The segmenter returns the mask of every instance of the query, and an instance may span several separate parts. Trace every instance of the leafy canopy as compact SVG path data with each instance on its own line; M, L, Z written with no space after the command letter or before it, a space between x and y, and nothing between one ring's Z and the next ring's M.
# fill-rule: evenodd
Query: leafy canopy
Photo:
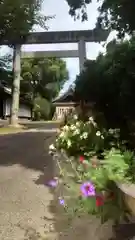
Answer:
M7 83L7 82L11 83L12 81L12 75L11 66L12 60L12 56L8 54L4 55L1 55L0 58L0 81L3 83ZM0 49L1 51L1 47Z
M41 13L41 8L43 0L13 0L15 1L7 0L1 0L0 3L0 42L4 39L10 39L11 42L14 43L19 39L19 40L24 36L30 31L31 31L34 25L39 25L44 28L46 28L46 20L50 18ZM135 29L134 13L135 11L135 0L124 0L126 1L120 0L97 0L99 3L99 15L97 23L98 27L99 26L115 29L119 32L119 36L121 37L126 33L132 34ZM70 8L69 13L72 16L77 20L80 16L83 22L88 19L87 12L87 5L93 1L91 0L66 0Z
M68 78L68 72L67 70L65 61L55 58L49 58L39 59L35 58L37 59L26 59L22 61L22 67L21 78L22 76L21 85L21 93L25 93L23 94L29 96L31 100L32 99L35 98L38 94L43 97L50 100L51 99L57 95L61 87Z
M86 69L79 76L76 81L76 91L75 89L76 98L83 100L90 101L94 103L94 108L99 112L103 113L109 125L114 124L114 126L108 126L111 127L122 127L125 122L134 121L135 117L135 112L133 107L133 103L135 100L135 67L134 69L135 61L135 41L133 38L132 40L119 43L115 44L114 48L110 48L105 55L99 55L95 61L88 61L86 65ZM128 125L131 126L131 124Z
M110 28L114 29L118 31L120 37L124 35L126 33L124 32L131 34L135 29L134 13L135 11L135 1L133 0L98 0L96 1L100 3L99 12L99 17L97 23L98 25L102 25L104 27ZM71 16L75 16L76 17L81 16L83 21L88 19L86 6L92 2L92 0L66 0L70 7L70 11L69 12Z
M0 42L6 39L11 40L9 41L13 44L24 36L30 31L31 31L34 25L39 25L44 28L46 28L46 20L51 17L46 17L45 15L41 14L41 8L43 0L13 0L15 1L9 0L1 0L0 3Z

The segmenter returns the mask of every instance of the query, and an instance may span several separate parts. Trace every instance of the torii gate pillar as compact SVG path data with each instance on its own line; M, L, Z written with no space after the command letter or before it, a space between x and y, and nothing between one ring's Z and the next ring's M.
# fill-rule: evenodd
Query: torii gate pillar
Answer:
M83 38L79 40L78 47L79 62L79 64L80 74L82 72L84 68L84 64L86 60L86 44Z

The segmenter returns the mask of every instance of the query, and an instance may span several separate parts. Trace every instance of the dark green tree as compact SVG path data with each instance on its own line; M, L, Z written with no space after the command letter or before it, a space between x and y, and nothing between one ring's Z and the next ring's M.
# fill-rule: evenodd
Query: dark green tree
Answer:
M105 55L99 55L95 61L88 61L86 64L86 69L78 77L76 81L76 85L75 94L77 99L84 101L89 101L93 103L94 108L97 112L101 112L104 116L108 127L116 127L126 129L135 119L135 110L133 106L135 99L135 67L135 41L133 38L132 40L116 44L115 48L109 49Z

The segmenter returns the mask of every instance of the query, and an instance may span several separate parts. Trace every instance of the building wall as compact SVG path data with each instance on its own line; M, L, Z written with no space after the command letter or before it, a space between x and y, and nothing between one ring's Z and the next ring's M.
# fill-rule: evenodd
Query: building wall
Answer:
M30 107L26 105L21 103L20 105L18 117L23 118L31 118L31 111ZM8 99L4 101L4 115L5 117L10 116L11 101L11 99Z
M69 105L65 106L56 106L55 117L57 120L62 120L64 118L65 114L67 114L70 110L74 110L74 106L70 106Z
M92 108L93 104L91 103L84 103L83 105L79 103L73 104L67 104L69 103L65 104L67 103L62 104L58 103L60 104L56 105L56 111L55 109L54 119L61 120L64 118L65 114L67 114L67 113L71 111L69 110L75 110L77 114L84 116L85 116L89 117L93 115L93 111Z

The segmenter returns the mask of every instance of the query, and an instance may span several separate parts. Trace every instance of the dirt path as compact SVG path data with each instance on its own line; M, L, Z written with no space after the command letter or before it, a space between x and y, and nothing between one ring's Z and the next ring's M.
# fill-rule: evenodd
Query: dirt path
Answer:
M45 186L45 183L54 176L55 170L53 160L48 154L48 145L51 144L54 138L54 133L44 133L38 132L34 133L30 132L31 133L23 133L11 135L0 136L0 240L52 240L109 240L111 236L111 224L101 226L99 222L95 219L90 217L85 217L82 219L75 219L70 225L68 220L65 216L62 208L57 203L56 193L52 192L49 188Z

